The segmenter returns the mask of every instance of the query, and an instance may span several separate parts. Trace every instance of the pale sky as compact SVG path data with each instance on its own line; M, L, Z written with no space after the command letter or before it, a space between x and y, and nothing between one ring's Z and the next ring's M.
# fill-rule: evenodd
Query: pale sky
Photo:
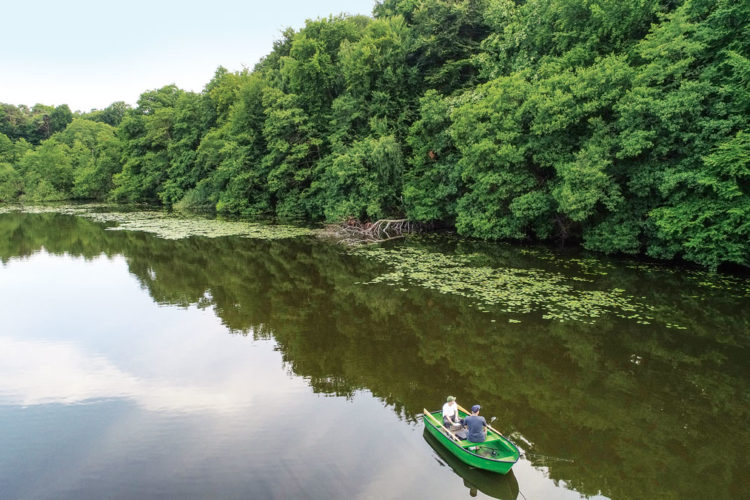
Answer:
M0 102L31 105L38 103L53 105L68 104L72 110L101 109L120 99L133 105L142 92L172 83L186 90L200 91L220 64L232 71L252 66L268 52L285 27L301 28L306 20L341 13L370 15L376 0L281 0L261 1L219 0L133 0L126 2L108 2L100 0L36 1L2 0L0 37Z

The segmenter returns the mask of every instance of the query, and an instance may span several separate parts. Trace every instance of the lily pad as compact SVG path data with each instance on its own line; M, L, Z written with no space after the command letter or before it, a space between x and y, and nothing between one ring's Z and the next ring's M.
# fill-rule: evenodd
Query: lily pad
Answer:
M374 278L366 284L380 283L402 287L417 285L445 294L461 296L477 302L478 309L513 314L541 312L543 318L558 322L573 321L591 323L608 314L646 325L655 320L652 306L618 288L590 290L589 279L538 269L477 265L473 255L457 255L428 251L417 247L400 246L395 248L370 247L353 250L354 254L377 260L391 267L391 271ZM510 318L509 323L520 322Z
M267 224L244 221L221 220L196 216L184 216L159 210L116 211L112 206L92 204L90 205L10 205L1 207L6 212L41 213L59 213L80 216L102 223L115 223L107 230L123 230L148 232L164 239L181 239L193 236L210 237L236 236L266 240L292 238L316 234L316 230L307 228L287 225Z

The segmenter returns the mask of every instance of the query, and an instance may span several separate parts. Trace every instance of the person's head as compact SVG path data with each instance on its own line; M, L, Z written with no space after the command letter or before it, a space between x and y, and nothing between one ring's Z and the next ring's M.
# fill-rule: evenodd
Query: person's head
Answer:
M478 414L481 408L480 405L476 404L472 406L471 410L473 414Z
M452 405L456 404L455 403L456 398L453 396L448 396L446 400L448 404Z

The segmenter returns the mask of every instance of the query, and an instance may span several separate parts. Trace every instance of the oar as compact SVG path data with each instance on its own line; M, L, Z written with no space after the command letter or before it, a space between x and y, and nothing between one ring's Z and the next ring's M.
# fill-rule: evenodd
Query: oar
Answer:
M441 423L430 413L425 409L423 409L425 415L429 417L437 426L442 427L444 428L451 438L455 440L458 444L461 441L447 428Z
M488 424L487 423L487 428L493 431L500 436L504 438L504 436L498 431L492 427ZM458 409L465 413L466 413L467 416L472 414L456 403Z

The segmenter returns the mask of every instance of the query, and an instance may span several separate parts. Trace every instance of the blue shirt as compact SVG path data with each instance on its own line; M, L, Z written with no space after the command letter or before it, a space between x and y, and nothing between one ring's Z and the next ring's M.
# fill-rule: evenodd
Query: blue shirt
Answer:
M481 416L470 415L465 418L465 424L468 429L468 435L467 439L472 442L481 442L485 441L485 436L483 431L487 424L485 418Z

